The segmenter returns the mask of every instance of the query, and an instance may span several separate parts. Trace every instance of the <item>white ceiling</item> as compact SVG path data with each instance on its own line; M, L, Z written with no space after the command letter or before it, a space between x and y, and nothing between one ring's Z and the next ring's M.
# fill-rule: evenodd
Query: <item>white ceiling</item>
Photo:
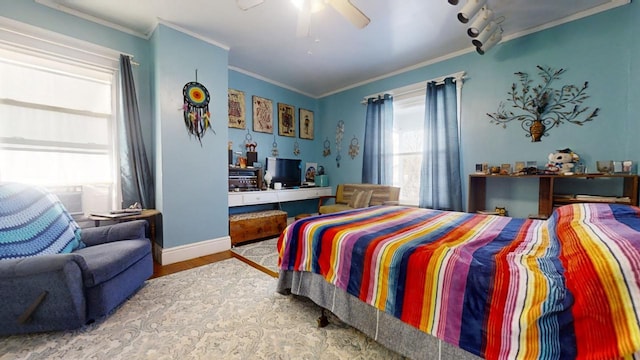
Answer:
M296 31L298 10L290 0L266 0L262 4L245 11L239 9L235 0L35 0L40 3L146 38L160 22L229 49L229 66L313 97L319 97L403 70L474 50L466 33L467 26L457 21L457 14L467 0L462 0L455 7L444 0L351 0L355 5L371 19L371 23L363 29L356 28L330 6L312 15L309 37L297 38ZM503 41L625 4L631 0L488 0L488 6L499 16L503 16Z

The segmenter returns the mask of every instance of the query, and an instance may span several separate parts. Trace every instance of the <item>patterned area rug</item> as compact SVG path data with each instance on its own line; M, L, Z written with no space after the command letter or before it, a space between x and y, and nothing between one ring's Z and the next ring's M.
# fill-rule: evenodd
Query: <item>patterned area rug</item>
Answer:
M231 249L232 252L254 263L264 267L278 274L277 261L278 261L277 244L278 238L274 238L270 239L248 244L236 246Z
M4 337L0 337L0 359L265 359L402 359L399 355L388 350L349 326L343 324L334 317L330 317L330 325L319 329L316 324L321 309L307 299L277 294L275 290L277 280L235 259L223 261L151 280L135 295L107 317L74 331Z

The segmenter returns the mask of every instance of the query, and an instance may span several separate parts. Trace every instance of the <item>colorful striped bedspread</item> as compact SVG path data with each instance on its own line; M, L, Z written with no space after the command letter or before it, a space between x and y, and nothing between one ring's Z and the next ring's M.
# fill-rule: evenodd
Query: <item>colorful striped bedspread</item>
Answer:
M313 272L321 275L330 283L367 303L400 319L406 323L477 355L490 359L608 359L628 356L640 350L640 209L626 205L602 204L575 204L558 208L548 221L400 207L382 206L301 219L288 226L278 241L280 270Z

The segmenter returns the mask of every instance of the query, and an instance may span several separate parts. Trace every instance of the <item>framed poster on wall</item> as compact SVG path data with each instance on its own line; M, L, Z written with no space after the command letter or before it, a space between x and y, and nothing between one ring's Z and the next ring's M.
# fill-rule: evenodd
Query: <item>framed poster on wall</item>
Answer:
M299 137L303 139L307 139L314 140L314 113L310 110L299 108Z
M269 133L273 133L273 105L271 100L260 97L255 95L252 97L253 119L253 130L257 132Z
M228 89L228 127L232 128L245 129L246 127L246 114L245 95L243 91L232 89Z
M296 124L295 113L295 109L293 106L281 103L278 103L278 131L279 135L292 137L296 136L295 132Z

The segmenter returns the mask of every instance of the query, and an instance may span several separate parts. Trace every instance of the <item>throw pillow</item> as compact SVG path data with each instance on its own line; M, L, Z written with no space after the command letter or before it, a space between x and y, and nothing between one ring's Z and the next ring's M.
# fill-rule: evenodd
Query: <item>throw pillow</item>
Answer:
M370 202L373 191L372 190L364 191L359 190L355 190L348 204L351 208L363 208L368 207Z
M84 246L80 239L81 232L80 228L55 195L42 188L18 183L1 183L0 188L0 259L22 258L44 254L69 253Z

